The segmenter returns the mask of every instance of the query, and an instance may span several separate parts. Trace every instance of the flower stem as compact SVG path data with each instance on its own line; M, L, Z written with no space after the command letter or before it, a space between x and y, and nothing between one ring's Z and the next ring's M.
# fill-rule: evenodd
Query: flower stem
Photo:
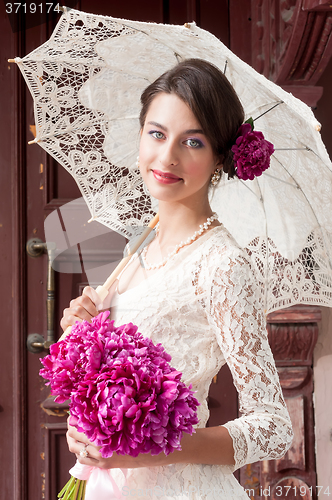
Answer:
M80 482L80 486L78 500L84 500L85 498L86 481L85 480L81 480Z
M81 498L77 497L79 490L81 481L80 480L76 480L75 486L72 498L72 500L81 500L79 499Z
M62 498L65 493L70 489L72 485L75 481L75 478L71 476L69 480L65 485L58 495L58 498Z
M62 500L84 500L85 496L86 481L77 479L71 476L70 480L66 484L63 488L58 495L58 498Z

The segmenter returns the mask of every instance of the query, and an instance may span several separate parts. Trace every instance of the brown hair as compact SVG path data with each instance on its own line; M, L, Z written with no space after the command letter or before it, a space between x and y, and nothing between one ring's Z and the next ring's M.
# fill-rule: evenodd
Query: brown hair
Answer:
M163 93L175 94L189 106L210 142L214 153L223 164L223 171L233 178L235 172L232 159L232 153L230 149L235 142L237 132L244 120L244 111L236 92L223 73L215 65L200 59L187 59L163 74L145 89L141 97L142 108L140 115L140 124L143 129L148 110L151 103L158 93Z

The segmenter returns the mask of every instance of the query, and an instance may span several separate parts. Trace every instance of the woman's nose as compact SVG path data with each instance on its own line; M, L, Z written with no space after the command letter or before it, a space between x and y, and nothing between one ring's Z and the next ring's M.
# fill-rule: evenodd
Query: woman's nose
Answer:
M161 164L166 167L169 165L176 165L179 163L177 147L174 143L170 142L166 142L163 147L160 153L160 157L159 159Z

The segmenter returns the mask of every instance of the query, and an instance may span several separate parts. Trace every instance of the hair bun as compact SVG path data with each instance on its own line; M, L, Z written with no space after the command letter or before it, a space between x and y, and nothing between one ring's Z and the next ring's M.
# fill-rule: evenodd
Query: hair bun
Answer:
M234 155L231 149L228 149L224 155L223 156L223 172L228 175L228 179L229 179L233 178L236 174L233 158Z

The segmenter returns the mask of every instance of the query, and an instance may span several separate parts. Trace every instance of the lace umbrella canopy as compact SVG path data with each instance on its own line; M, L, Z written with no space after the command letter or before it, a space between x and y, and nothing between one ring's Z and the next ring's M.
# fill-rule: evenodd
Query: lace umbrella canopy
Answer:
M136 22L89 14L66 8L50 39L23 59L15 58L33 96L36 124L36 142L68 170L77 182L93 218L130 239L138 235L156 211L156 205L145 188L136 166L139 142L139 127L140 95L144 88L161 74L183 59L196 57L212 62L223 71L236 90L244 107L247 118L252 116L256 126L275 147L270 169L252 181L222 179L212 194L212 207L218 214L221 221L250 256L264 287L266 310L270 311L297 303L332 305L332 217L332 166L319 132L320 126L307 106L259 74L230 51L214 36L192 24L177 26Z

